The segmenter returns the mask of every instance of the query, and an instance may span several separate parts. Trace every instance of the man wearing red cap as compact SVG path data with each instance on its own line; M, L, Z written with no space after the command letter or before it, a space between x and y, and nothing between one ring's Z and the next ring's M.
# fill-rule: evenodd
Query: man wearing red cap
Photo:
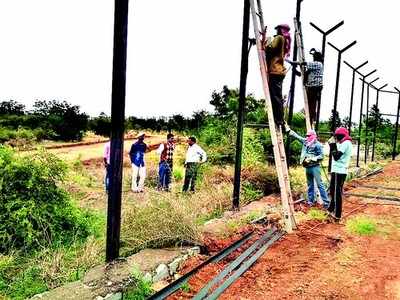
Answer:
M278 126L284 126L284 113L283 108L282 85L287 71L284 65L285 58L289 56L291 46L290 27L286 24L281 24L276 27L277 32L271 42L266 41L264 44L266 56L269 77L268 80L271 99L275 122Z
M332 161L331 173L330 190L331 201L328 210L331 216L336 220L340 220L342 212L342 198L343 186L347 175L350 162L352 154L352 140L347 129L343 127L339 127L335 132L334 136L328 140L333 160Z

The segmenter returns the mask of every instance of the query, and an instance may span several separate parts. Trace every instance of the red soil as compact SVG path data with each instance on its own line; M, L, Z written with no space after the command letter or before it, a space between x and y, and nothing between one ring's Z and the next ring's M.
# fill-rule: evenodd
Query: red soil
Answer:
M344 216L342 221L338 224L326 222L310 221L301 224L294 234L287 235L273 245L246 273L224 292L220 299L375 299L400 299L400 206L386 205L365 204L361 199L354 197L346 197L344 205ZM222 262L208 266L189 280L190 292L186 293L180 291L169 299L190 299L231 260L239 253L237 252ZM371 236L358 236L347 232L345 225L346 220L357 214L362 214L378 220L379 233ZM386 183L399 181L400 177L400 164L393 163L385 167L384 173L364 180L358 180L357 185L365 183L384 186ZM206 241L210 251L217 251L231 243L233 238L218 241L208 237ZM207 257L190 260L181 273L185 273Z

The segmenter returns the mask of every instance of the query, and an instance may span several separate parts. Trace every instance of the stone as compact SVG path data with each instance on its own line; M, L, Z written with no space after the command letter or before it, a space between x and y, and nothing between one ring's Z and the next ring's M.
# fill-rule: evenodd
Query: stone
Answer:
M73 300L77 299L84 300L88 300L97 299L93 293L80 282L73 282L45 293L37 295L30 299L56 300ZM100 300L104 298L98 299Z
M198 246L197 246L190 248L188 251L188 255L191 256L199 255L200 253L200 247Z
M152 277L151 273L147 272L143 277L143 280L147 282L152 282Z
M122 298L122 293L120 292L113 294L109 294L103 299L106 300L121 300Z
M153 277L152 281L155 283L164 279L168 278L169 276L169 270L166 264L160 264L156 269L155 273L156 273Z
M174 260L174 261L169 264L169 272L171 276L175 274L180 266L184 260L183 257L179 257Z

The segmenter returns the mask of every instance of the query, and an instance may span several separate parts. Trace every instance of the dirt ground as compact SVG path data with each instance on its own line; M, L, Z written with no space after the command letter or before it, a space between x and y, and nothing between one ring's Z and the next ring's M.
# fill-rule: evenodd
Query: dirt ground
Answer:
M400 299L400 205L387 205L368 203L359 197L345 197L343 218L340 223L311 220L301 223L295 233L285 236L271 247L246 273L226 290L220 299ZM346 190L355 193L383 195L383 190L364 189L358 186L363 184L376 185L383 187L399 187L400 173L400 163L392 163L385 167L384 173L362 180L354 181L347 185ZM189 280L189 291L179 291L169 299L190 299L233 258L235 254L222 262L208 266ZM346 225L347 221L359 215L363 215L376 220L377 230L374 235L357 235L347 230ZM214 240L210 237L205 240L210 252L216 251L231 243L233 239L221 240ZM183 274L204 259L200 257L188 262L182 271ZM391 191L391 196L400 197L400 192Z

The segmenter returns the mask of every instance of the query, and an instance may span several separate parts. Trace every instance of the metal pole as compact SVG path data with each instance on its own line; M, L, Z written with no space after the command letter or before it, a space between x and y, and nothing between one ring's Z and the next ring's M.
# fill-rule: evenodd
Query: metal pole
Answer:
M340 77L341 64L342 54L356 44L356 41L353 41L353 42L349 44L345 47L343 49L339 49L332 44L331 43L327 43L336 50L338 51L337 73L336 80L335 91L334 102L333 111L333 115L331 127L331 131L332 133L335 131L336 123L337 106L339 89ZM329 158L329 170L331 170L332 159L332 155L330 153Z
M359 121L358 136L357 155L357 157L356 166L359 167L360 147L361 141L362 123L362 115L363 109L364 95L365 79L365 75L362 79L362 91L361 95L360 112Z
M325 66L325 58L326 44L327 36L337 29L343 25L344 25L344 21L342 21L337 24L326 31L324 31L316 25L310 21L310 25L313 27L322 34L322 46L321 53L323 58L324 68ZM319 128L320 116L321 100L322 92L317 102L317 112L315 129L318 133Z
M357 155L357 159L356 166L359 167L360 149L361 140L362 124L362 117L364 98L364 91L365 79L376 72L377 71L376 69L367 74L365 75L364 75L357 71L357 73L361 75L362 77L361 82L362 80L362 88L361 99L360 108L359 125L358 132L359 130L358 136Z
M350 104L349 121L349 125L348 127L349 135L351 135L352 125L352 117L353 111L354 97L355 79L356 72L362 67L369 63L366 61L358 66L359 67L354 67L349 64L348 62L344 61L344 63L352 69L352 79L351 98Z
M240 79L239 102L238 115L237 128L236 151L235 166L234 183L233 200L232 207L235 211L239 209L240 192L241 172L242 151L243 141L243 131L244 115L246 96L246 89L248 69L248 55L250 17L250 0L244 0L243 26L242 37L242 45L241 68Z
M294 106L295 93L296 77L296 69L294 66L292 69L291 79L291 83L289 93L289 98L288 96L289 101L288 106L289 104L288 117L288 126L292 125L293 114ZM300 22L301 12L301 2L304 0L297 0L296 5L296 20ZM294 39L293 52L293 61L297 61L298 53L298 48L297 41L298 40ZM288 135L286 143L286 157L290 157L290 145L291 139ZM287 160L287 163L289 167L289 160Z
M373 135L372 151L372 155L371 160L374 161L375 157L375 153L376 137L378 122L378 115L375 116L375 121ZM389 84L385 84L385 85L378 89L376 89L377 94L376 97L376 104L377 112L379 112L379 95L380 91L388 85Z
M366 164L368 159L369 153L369 147L368 142L369 136L368 138L369 130L369 124L368 120L369 116L369 102L370 88L371 84L372 84L378 80L380 79L378 78L375 79L369 83L367 83L367 102L366 107L365 132L365 150L364 163Z
M399 125L400 107L400 90L397 88L395 88L399 95L398 101L397 114L395 130L394 139L392 155L392 160L394 160L396 159L397 151L397 143L398 131Z
M127 48L128 10L129 4L129 0L115 0L114 25L114 38L112 88L111 123L111 147L110 164L111 168L110 185L110 189L108 195L107 240L106 238L106 261L109 262L114 260L119 257L120 239L121 213L122 183L123 155L124 125L125 117L126 68Z

